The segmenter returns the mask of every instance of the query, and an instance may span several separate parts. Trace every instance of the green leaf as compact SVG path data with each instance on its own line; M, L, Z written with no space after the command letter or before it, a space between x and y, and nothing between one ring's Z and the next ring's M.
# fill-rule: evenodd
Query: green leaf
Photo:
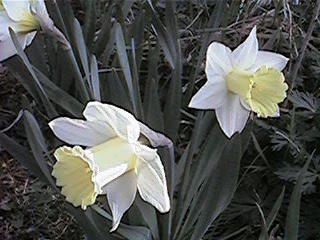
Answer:
M259 240L269 240L269 238L267 226L264 214L262 209L258 203L256 203L256 205L258 208L259 212L261 216L262 221L261 232Z
M135 115L137 115L137 109L135 96L134 92L133 85L132 77L130 67L127 53L126 49L126 45L125 42L121 25L118 23L116 23L116 40L117 52L119 60L126 82L129 93L130 99Z
M49 97L52 101L67 111L71 114L76 117L82 117L82 112L85 106L81 103L79 101L57 86L52 82L41 72L38 69L34 68L34 70L40 82L41 82Z
M92 0L90 1L86 1L85 14L84 34L86 43L86 44L90 50L91 49L95 35L97 19L96 0Z
M138 65L136 59L136 52L134 38L132 38L131 41L131 47L132 51L131 52L132 72L133 90L134 88L133 94L134 92L134 98L136 102L137 110L137 118L143 120L143 113L142 102L140 94L139 78L138 71Z
M182 65L181 60L181 51L179 43L176 52L177 50L177 60L175 64L175 69L173 70L168 91L166 98L165 106L164 111L164 120L165 132L172 140L175 143L178 136L178 131L180 123L181 98L182 97L181 78Z
M166 29L157 15L152 3L151 0L148 0L148 5L150 10L152 14L152 27L166 58L170 65L173 70L175 67L176 54L175 51L174 44L172 44L173 41L171 40L172 36L170 36ZM173 17L174 15L170 16Z
M191 240L196 240L201 239L214 220L219 216L230 203L236 189L240 166L241 154L241 139L239 135L236 135L227 145L222 154L221 157L215 160L214 168L212 170L209 178L199 195L198 200L200 203L199 207L194 208L201 212L192 235Z
M173 57L173 67L171 75L171 79L168 87L168 93L166 96L166 100L164 110L164 120L165 132L171 139L175 143L178 136L178 131L180 123L180 118L182 91L181 83L182 71L182 65L181 48L177 33L178 31L175 14L175 3L171 1L166 1L166 19L165 17L167 27L165 31L166 39Z
M283 187L282 191L276 201L268 216L267 217L266 221L267 229L269 230L274 221L275 220L278 213L280 209L281 205L282 204L285 192L285 187Z
M90 207L84 211L82 209L73 207L71 204L67 204L66 208L68 212L74 216L77 222L83 230L88 240L103 240L107 239L114 240L118 240L122 239L122 238L114 236L109 233L107 229L107 226L99 227L98 224L92 216L94 211Z
M287 214L285 230L285 240L298 240L299 220L300 214L300 210L301 196L302 192L301 191L304 179L312 158L313 154L309 156L305 164L301 170L295 186L291 195Z
M159 62L159 47L157 46L153 48L150 46L149 54L148 59L148 75L147 80L145 86L144 95L144 99L143 103L144 105L145 121L149 127L157 131L164 132L163 114L161 109L161 105L158 90L158 75L156 70Z
M175 167L175 162L173 144L171 147L159 150L160 155L164 166L166 175L167 183L171 206L173 206L174 199L173 197L174 189L175 181L174 183ZM160 231L160 239L163 240L168 240L172 238L172 220L173 212L172 207L171 209L168 213L164 214L158 214L159 224L162 231Z
M117 228L116 232L127 239L134 240L152 240L151 234L149 230L148 229L144 227L134 226L127 225L123 223L120 223L119 227ZM93 205L92 208L98 215L94 215L93 216L94 221L98 223L100 222L104 222L105 223L101 225L106 227L108 224L111 228L112 218L112 216L107 212L101 208L96 205ZM102 217L99 218L98 214Z
M32 77L36 84L36 88L46 111L49 116L49 117L53 117L57 115L56 111L49 100L47 95L39 81L35 73L29 60L21 46L15 33L10 27L9 29L11 38L14 45L17 51L18 56L19 56L27 68Z
M95 56L93 55L91 55L90 62L90 83L92 90L94 99L98 101L101 101L100 90L100 82L98 68L98 64Z
M159 233L157 216L156 211L154 207L148 203L144 202L141 198L142 197L137 197L135 201L135 203L146 224L149 228L151 232L154 239L159 239Z
M189 82L188 88L186 94L184 105L188 105L191 99L195 85L197 79L199 74L201 71L201 64L202 64L205 57L209 42L210 42L212 34L212 32L204 33L201 37L202 41L200 42L199 43L200 47L199 54L198 53L195 69ZM227 8L228 2L226 1L217 1L217 2L208 22L207 25L208 28L218 29L218 28L222 23L226 16L225 15L225 11L223 11Z
M37 177L44 182L48 183L48 179L47 178L43 173L42 171L36 163L33 157L29 151L24 147L17 143L16 141L9 137L5 134L1 132L0 133L0 145L12 155L14 159L18 160L21 164L29 170Z
M179 190L180 192L179 200L175 218L175 237L182 233L187 226L185 223L189 218L189 221L195 221L197 217L192 214L197 214L196 208L194 208L194 213L190 213L190 207L193 200L193 204L197 203L196 199L198 196L198 190L205 180L210 175L215 163L220 158L227 141L227 139L221 131L221 130L217 123L210 132L208 137L204 143L200 152L192 165L191 165L194 154L197 146L199 129L201 129L201 119L203 119L202 114L199 114L197 119L195 128L191 142L190 151L187 161L187 166L183 177L182 188ZM186 214L188 219L183 223Z
M113 68L111 72L111 73L107 74L106 83L106 100L118 106L128 110L130 111L132 109L132 105L130 103L130 97L128 96L128 92L125 86L125 84L124 80L120 79L118 74Z
M84 38L80 24L76 19L74 19L73 24L72 32L74 41L75 41L75 45L78 52L79 57L87 80L88 82L90 79L90 74L88 57L87 50L87 46L86 46Z
M268 237L267 231L269 230L277 216L280 209L281 205L283 201L285 191L285 187L283 187L282 191L277 199L270 212L265 222L265 227L262 227L262 229L260 235L259 240L269 240Z
M114 29L112 27L111 15L112 17L112 11L114 6L115 5L111 3L106 14L100 18L104 19L103 20L103 21L100 31L97 36L97 38L95 42L94 51L94 52L98 59L99 58L105 50L108 42L110 42L110 37L111 39L114 35L110 29Z
M64 33L67 36L70 43L81 56L79 56L82 64L84 65L83 68L88 68L85 62L89 60L84 57L87 56L85 43L83 37L82 30L78 24L78 22L75 18L73 12L70 2L66 1L54 1L53 4L55 5L62 27L63 25ZM87 86L83 78L81 71L80 66L77 61L75 54L74 49L71 48L67 49L59 49L64 55L65 63L68 64L68 69L75 80L77 90L81 97L82 102L86 102L90 100L92 95ZM88 75L87 69L84 69L86 75ZM86 79L89 81L89 78Z
M58 190L53 179L51 175L51 171L49 169L46 158L50 160L53 162L47 148L46 143L36 119L34 117L29 111L25 110L24 113L23 120L24 118L24 127L27 134L27 136L28 142L32 150L32 152L35 158L36 162L43 173L47 180L51 185L54 189Z

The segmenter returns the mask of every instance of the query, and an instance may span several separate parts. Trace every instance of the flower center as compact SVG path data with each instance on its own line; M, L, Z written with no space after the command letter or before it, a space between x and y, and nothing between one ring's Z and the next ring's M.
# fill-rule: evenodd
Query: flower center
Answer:
M40 28L40 24L36 17L32 14L26 11L27 12L24 12L22 20L18 22L18 31L21 32L30 32L41 29Z
M248 71L233 69L227 76L226 83L227 81L227 87L229 91L240 96L244 103L248 104L252 111L256 112L259 117L263 117L276 116L278 111L278 104L284 100L286 96L286 91L288 87L284 80L285 80L283 74L276 69L264 66L259 69L253 74Z
M2 0L0 0L0 11L4 10L4 9L3 5Z
M93 147L85 151L87 155L93 161L93 165L97 168L97 172L96 181L101 188L106 184L128 171L136 169L136 156L132 145L126 141L118 137L116 137L105 142L99 145Z

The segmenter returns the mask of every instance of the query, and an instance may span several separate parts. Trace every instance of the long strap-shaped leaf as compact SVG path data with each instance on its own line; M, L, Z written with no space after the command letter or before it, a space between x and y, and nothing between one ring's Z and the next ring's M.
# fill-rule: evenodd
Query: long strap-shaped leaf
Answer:
M120 223L120 224L116 232L126 239L135 240L151 240L152 236L150 232L147 228L138 226L130 226L123 223ZM98 225L106 227L105 228L111 227L112 220L112 216L107 212L101 208L96 205L93 205L92 208L95 211L92 211L92 216L91 214L93 221L97 224L98 228L100 226Z
M49 159L51 159L51 157L49 153L43 136L39 126L35 118L29 111L25 110L24 113L24 125L30 147L31 147L33 155L34 155L36 162L43 173L46 176L47 180L56 191L57 189L55 183L51 175L45 156Z
M241 140L240 136L235 136L227 145L222 154L221 158L218 159L212 172L201 192L199 194L198 201L200 204L195 205L194 209L200 210L200 215L195 226L191 239L196 240L201 239L214 220L223 212L230 202L236 189L240 166L241 152Z
M9 137L5 134L1 132L0 133L0 145L13 156L13 158L17 160L33 174L43 181L47 183L48 183L48 179L47 178L41 170L39 166L35 163L32 155L27 149L16 142L16 141Z
M295 186L291 195L290 202L288 209L285 230L285 240L298 240L299 220L300 213L301 191L304 179L312 158L314 154L311 154L311 155L308 159L303 167L300 172Z
M39 95L42 102L46 110L47 114L51 117L53 117L57 115L56 111L49 100L47 95L39 81L35 73L29 60L19 42L17 36L14 31L10 28L9 29L11 38L14 45L16 49L18 55L21 59L25 65L32 77L36 84L35 84Z

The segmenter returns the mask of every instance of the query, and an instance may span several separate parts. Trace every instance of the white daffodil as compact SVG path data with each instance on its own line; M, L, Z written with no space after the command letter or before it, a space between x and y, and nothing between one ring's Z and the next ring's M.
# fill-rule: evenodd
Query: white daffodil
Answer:
M97 102L89 102L86 107L83 113L86 120L74 119L62 117L51 121L49 125L56 136L60 139L72 145L77 145L72 148L67 146L63 146L57 149L54 154L57 160L56 164L54 165L52 174L57 180L57 185L62 187L62 194L67 197L65 199L75 206L80 206L84 209L95 202L97 195L102 194L106 194L113 217L113 226L111 231L115 230L118 226L123 215L129 208L134 201L137 189L143 199L153 205L161 212L167 212L170 208L170 202L168 194L164 169L157 151L139 142L140 131L139 122L129 113L124 110L108 104L104 104ZM84 149L78 145L88 147Z
M278 104L282 102L286 96L287 85L282 72L287 63L288 59L282 55L266 51L258 51L258 41L256 35L256 27L254 27L251 32L248 38L233 51L229 48L218 42L213 42L209 47L207 51L206 68L207 83L194 95L190 102L189 107L200 109L215 109L218 122L226 135L230 138L234 133L243 131L251 110L261 117L274 117L279 116L279 111Z
M53 26L53 23L49 16L45 5L44 0L0 0L0 61L6 60L8 58L16 54L16 49L12 41L10 36L9 29L10 27L16 34L18 40L23 49L29 45L30 45L35 36L37 31L44 26Z

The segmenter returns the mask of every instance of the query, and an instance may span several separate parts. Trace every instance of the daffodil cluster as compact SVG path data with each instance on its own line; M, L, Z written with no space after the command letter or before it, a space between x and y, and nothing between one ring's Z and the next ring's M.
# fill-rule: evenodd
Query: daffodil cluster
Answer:
M76 207L80 206L83 210L96 202L96 198L100 195L106 195L113 217L112 232L117 228L123 215L132 204L138 191L142 199L151 204L162 213L170 211L170 204L164 168L156 150L139 141L141 132L139 123L131 113L112 105L89 101L83 113L85 120L62 117L55 119L48 124L58 138L68 144L56 149L54 155L57 161L54 165L52 174L66 199ZM256 113L258 117L278 117L280 113L278 104L285 100L287 87L282 71L287 63L288 59L280 54L258 50L258 42L255 26L246 40L233 51L219 42L214 42L208 47L205 71L208 80L192 98L189 107L200 109L215 109L217 119L226 136L230 138L234 133L243 131L251 111ZM9 29L14 31L20 44L24 48L30 44L40 28L48 28L62 43L66 41L64 37L53 25L45 6L44 0L0 0L0 62L16 54L16 49L11 39Z

